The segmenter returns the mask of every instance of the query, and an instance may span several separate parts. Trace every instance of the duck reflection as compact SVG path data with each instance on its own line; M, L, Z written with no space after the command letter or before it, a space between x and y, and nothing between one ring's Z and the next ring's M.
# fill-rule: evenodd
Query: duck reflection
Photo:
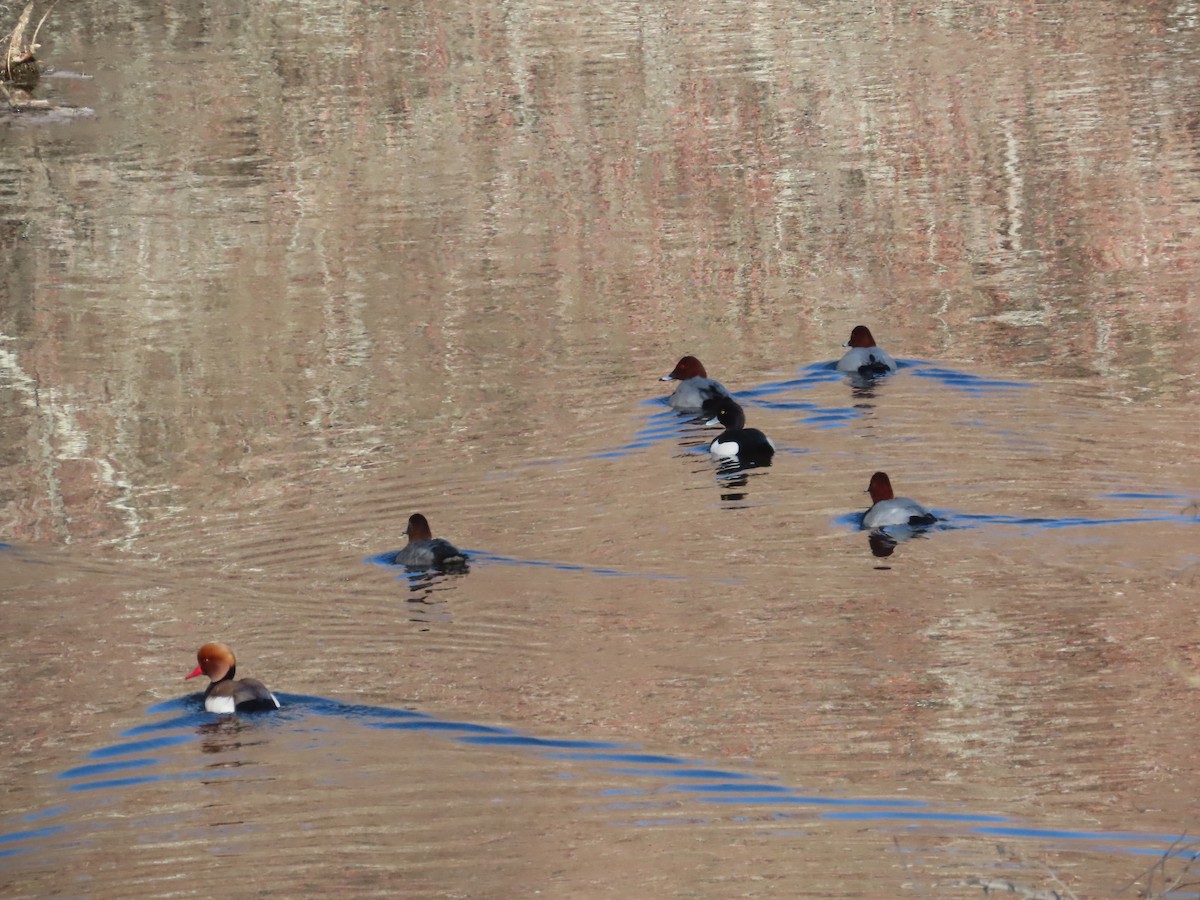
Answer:
M717 486L721 492L720 499L724 502L737 502L747 499L748 491L738 490L749 487L749 479L758 473L753 470L771 467L771 460L761 462L743 461L733 458L721 460L718 465L716 473Z
M853 397L860 401L873 401L876 397L876 388L885 380L883 376L857 373L853 373L846 376L845 380L851 387ZM873 409L875 404L867 402L855 403L855 408L868 409Z
M252 714L247 716L237 715L226 716L200 724L197 729L200 740L201 752L207 754L219 754L264 744L263 732L256 722L259 716ZM242 766L242 760L230 760L223 762L210 764L208 768L228 768Z
M883 558L890 557L893 553L898 544L917 538L926 536L929 530L929 526L917 526L896 525L875 529L868 533L868 545L874 557Z
M450 579L461 577L465 572L465 566L463 571L451 572L444 572L432 569L423 571L411 571L406 574L410 594L406 599L406 607L409 621L425 624L435 622L451 622L452 618L446 601L437 597L435 593L451 589Z
M687 419L679 434L679 447L689 453L701 451L707 452L712 440L712 432L707 426L711 416L703 415Z

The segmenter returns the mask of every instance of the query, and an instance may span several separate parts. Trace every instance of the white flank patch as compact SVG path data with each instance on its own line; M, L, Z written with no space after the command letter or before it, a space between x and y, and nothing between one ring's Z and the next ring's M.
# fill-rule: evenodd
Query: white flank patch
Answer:
M710 452L715 456L722 458L732 458L738 455L739 446L735 441L721 442L715 438L710 447Z
M233 698L228 696L215 697L211 696L205 699L205 709L211 713L222 714L231 714L235 712L235 703Z

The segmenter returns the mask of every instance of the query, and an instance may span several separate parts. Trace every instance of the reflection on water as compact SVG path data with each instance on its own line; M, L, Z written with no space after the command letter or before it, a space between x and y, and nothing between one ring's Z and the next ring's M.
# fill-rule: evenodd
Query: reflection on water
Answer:
M734 398L748 409L756 408L789 413L799 412L804 414L792 420L805 426L818 429L847 427L875 406L862 401L876 400L876 392L886 380L900 376L894 375L868 377L837 372L835 360L807 365L797 378L768 381L734 391ZM673 441L686 450L706 450L720 429L702 427L711 417L707 415L694 416L671 410L653 413L636 432L633 439L617 447L588 454L589 459L612 459L633 455L659 443ZM903 371L932 379L949 388L978 394L1030 387L1029 383L987 378L921 362L900 360L899 365ZM853 407L829 406L788 396L834 384L843 383L850 385L855 403ZM667 406L664 396L642 404L657 409ZM792 453L806 452L803 448L779 447L777 452ZM763 463L749 463L746 467L752 468ZM727 462L721 462L720 467L726 471ZM538 465L546 465L551 461L542 460Z
M935 524L918 526L891 525L869 530L867 534L868 545L876 557L890 557L899 544L940 531L983 529L992 526L1009 526L1021 528L1023 534L1031 534L1040 529L1065 529L1161 522L1172 522L1183 525L1195 525L1198 521L1196 510L1197 502L1184 495L1133 494L1121 493L1104 495L1097 499L1130 499L1141 500L1154 499L1170 501L1165 509L1155 510L1146 509L1135 515L1100 517L1067 516L1056 518L963 513L934 508L930 511L938 518ZM865 511L840 515L835 520L837 525L865 531L862 523Z
M128 822L124 828L159 830L158 842L179 843L181 849L200 840L216 852L243 851L258 844L259 822L228 808L229 789L252 791L269 787L266 768L254 758L272 745L299 740L301 756L333 755L342 762L340 775L325 769L324 779L350 783L356 775L345 757L365 729L386 732L398 756L418 748L409 746L425 735L463 747L470 755L523 754L576 789L571 794L579 815L620 831L699 833L749 825L756 841L768 841L773 853L802 852L816 829L865 826L890 832L900 852L914 852L925 844L964 835L1031 843L1066 854L1098 851L1123 857L1154 856L1164 882L1200 855L1182 834L1037 827L1009 816L944 806L915 797L839 796L796 789L775 779L691 758L645 752L625 742L536 736L513 729L435 717L410 710L345 703L312 696L283 695L279 713L217 718L202 713L201 694L157 705L149 713L166 717L125 731L121 742L92 752L89 757L108 761L73 767L58 775L79 800L25 816L23 824L48 823L0 832L0 857L13 862L32 854L50 854L99 839L106 823L82 814L78 804L105 796L106 804L149 783L191 783L227 798L216 810L221 820L195 829L206 818L198 805L174 814L169 821ZM974 869L975 874L955 880L943 879L942 886L1056 897L1022 885L1019 872L1002 846L1000 859ZM491 804L508 802L503 789L485 797ZM113 775L162 767L163 774Z
M80 1L56 8L41 38L46 61L89 78L43 78L43 97L98 113L39 124L0 114L0 570L5 886L27 895L164 893L207 877L217 856L227 883L283 893L546 896L752 893L895 896L1011 883L1033 897L1065 884L1078 896L1108 895L1139 872L1143 852L1186 861L1171 837L1196 830L1195 726L1182 714L1200 667L1194 617L1200 461L1194 451L1200 121L1198 16L1185 4L737 4L681 9L622 4L150 5ZM659 375L681 353L697 353L779 447L770 467L729 469L708 456L715 430L669 410ZM178 692L177 663L204 640L234 641L291 691L279 716L213 720L190 698L136 712ZM861 532L861 482L873 470L895 471L943 520L922 534ZM430 510L472 554L470 573L408 573L390 564L411 509ZM838 373L830 356L860 322L903 357L896 373L870 379Z
M761 816L760 807L772 811L760 820L759 833L793 841L795 821L823 820L905 824L911 828L950 827L986 835L1029 838L1066 846L1075 841L1105 841L1108 852L1161 854L1185 839L1182 835L1038 828L997 814L939 809L925 799L889 797L842 797L807 793L771 779L682 757L642 752L637 746L620 742L534 736L514 729L457 720L446 720L416 711L338 702L319 697L281 694L280 712L214 718L202 710L202 695L158 704L148 712L170 717L124 731L122 742L90 752L89 758L109 761L72 767L58 774L72 792L117 791L152 782L190 780L207 782L215 778L254 780L264 773L252 760L257 748L310 732L320 716L339 721L337 729L319 729L328 744L354 741L350 728L371 728L410 733L433 733L471 748L518 750L535 754L569 780L579 768L591 770L608 787L588 788L593 800L586 807L621 827L694 826ZM64 839L77 842L82 836L66 823L0 833L0 855L34 852ZM71 806L60 806L24 817L28 821L72 816ZM192 764L181 758L182 747L195 745L203 755L226 757L207 763L202 755ZM174 770L160 774L111 776L131 771L142 772L155 767ZM720 806L719 812L681 806L685 803ZM634 819L611 816L633 811L640 815Z
M626 571L608 567L597 567L568 563L510 557L481 550L466 550L472 560L484 564L491 563L503 565L541 567L548 567L560 571L607 577L628 577L659 580L681 580L683 576ZM393 552L367 558L368 563L403 570L403 574L396 577L407 579L413 593L423 591L450 578L460 577L461 573L415 572L408 571L402 566L395 566Z

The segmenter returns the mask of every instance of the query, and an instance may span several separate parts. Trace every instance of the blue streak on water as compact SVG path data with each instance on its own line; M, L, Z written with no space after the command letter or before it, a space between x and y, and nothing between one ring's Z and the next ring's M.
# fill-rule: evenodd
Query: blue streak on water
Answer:
M840 527L845 528L849 528L856 531L862 530L862 523L866 510L862 510L854 512L842 514L835 517L834 523Z
M792 789L780 785L762 784L722 784L718 785L672 785L669 790L701 794L712 791L717 796L703 797L706 802L723 803L784 804L848 807L864 807L890 809L912 809L929 807L929 802L920 800L880 798L845 798L796 794Z
M801 420L803 424L814 425L823 427L844 425L851 419L856 417L861 414L851 411L832 411L806 417Z
M1200 851L1176 849L1165 851L1161 848L1139 847L1134 848L1124 847L1106 847L1097 849L1103 849L1109 852L1136 855L1159 857L1167 856L1172 859L1196 860L1200 858ZM1185 894L1171 893L1162 896L1167 897L1193 897L1200 896L1200 894Z
M603 764L602 772L609 777L654 778L667 784L645 789L634 784L600 791L599 796L645 796L651 791L680 793L700 802L744 807L799 806L835 807L820 814L824 819L902 823L911 827L968 825L972 834L1035 838L1043 841L1136 842L1180 842L1183 837L1129 832L1092 832L1024 827L1001 815L931 811L926 801L903 798L843 798L800 794L787 786L763 781L761 777L700 764L671 755L639 753L634 745L619 742L538 737L495 726L447 720L413 710L345 703L316 696L279 694L286 707L281 712L252 717L266 727L281 727L281 723L302 721L307 714L338 717L373 728L442 732L461 744L530 750L549 760ZM88 757L103 759L195 741L197 727L220 722L222 717L206 715L176 715L167 721L189 733L126 743L93 751ZM68 791L118 789L150 782L236 776L236 769L221 773L206 769L178 774L150 775L75 782ZM160 759L149 757L72 768L61 773L58 778L70 780L158 764ZM55 825L0 835L0 844L37 840L60 833L69 826ZM703 824L718 820L693 816L684 818L642 819L614 824L654 827ZM173 713L199 707L199 694L153 706L158 712ZM136 735L168 723L152 723L129 729L126 735ZM1116 852L1163 854L1140 847L1118 846ZM792 812L776 811L768 817L782 822L795 818ZM645 804L631 803L622 808L653 806L657 802L649 798ZM53 814L69 814L70 807L56 807ZM752 815L734 816L737 821L751 821ZM0 849L0 857L18 851ZM1175 855L1196 853L1180 850Z
M777 381L767 382L737 393L757 400L767 396L795 391L810 390L822 385L840 382L844 375L836 370L836 361L813 363L801 369L799 377Z
M754 405L760 408L790 412L801 412L822 413L833 416L841 410L834 410L823 407L818 404L807 401L775 400L761 400ZM846 410L852 415L858 415L856 411Z
M650 764L658 763L672 765L688 765L689 761L675 757L651 754L625 753L560 752L562 753L545 753L546 758L565 760L599 761L604 762L624 762Z
M1185 514L1151 514L1139 516L1130 516L1099 518L1088 518L1075 516L1058 518L1044 517L1022 517L1002 515L958 514L953 517L954 525L959 528L974 527L978 524L990 524L1043 529L1054 529L1163 522L1197 523L1196 517Z
M859 408L828 407L809 401L774 399L781 394L809 390L824 385L845 381L858 389L871 388L894 376L866 377L841 372L836 369L837 360L809 364L801 369L798 377L764 383L734 392L734 397L744 406L776 410L811 413L801 421L818 429L841 428L865 414ZM643 400L641 406L657 409L642 426L635 430L634 439L616 447L599 450L581 457L579 461L622 458L660 443L678 439L681 429L700 425L700 417L693 411L677 411L669 408L668 393ZM989 379L915 360L897 360L898 369L935 380L959 390L975 393L1033 387L1031 383ZM565 464L576 460L561 458L532 462L530 466Z
M877 812L857 811L835 812L823 813L823 818L842 820L893 820L968 823L981 822L1005 822L1010 820L1006 816L961 813L914 812L881 810Z
M121 733L121 737L130 737L185 727L206 721L210 721L209 714L202 716L195 713L180 716L154 723L149 723L131 728Z
M129 754L146 752L193 741L196 735L183 735L166 736L159 738L132 742L99 748L90 752L87 758L100 759Z
M150 783L200 780L211 781L236 777L233 770L206 770L200 771L159 775L152 775L84 782L79 782L71 785L66 789L72 792L83 792L121 788Z
M975 833L1012 837L1048 838L1074 840L1139 841L1159 841L1170 843L1180 840L1180 836L1164 834L1125 832L1092 832L1058 829L1045 829L1012 826L1006 827L988 826L972 829Z
M133 759L81 766L66 770L56 777L63 779L72 779L89 777L94 775L105 774L128 769L142 768L158 764L158 760L153 758L146 757Z
M902 368L911 369L913 375L938 381L946 386L972 393L979 393L991 391L1004 391L1018 389L1025 389L1033 387L1032 383L994 379L985 379L972 374L914 361L901 361Z
M491 563L501 565L524 566L553 569L559 571L601 576L606 577L635 578L662 581L679 581L686 580L686 576L667 574L624 571L609 567L595 567L577 564L514 557L491 553L479 550L465 550L469 555L472 563ZM392 564L384 559L393 553L366 558L365 562L387 567Z
M521 735L514 732L510 735L502 737L467 737L459 739L465 743L493 745L531 747L574 748L593 748L602 749L617 748L621 746L617 743L583 740L561 739L550 739Z
M481 724L431 719L422 720L396 721L373 723L372 727L383 729L388 729L418 731L456 731L475 732L496 735L511 733L504 729Z
M84 791L129 787L141 784L151 783L168 779L157 776L141 776L116 779L110 779L78 783L70 786L69 790L77 792Z
M308 711L318 715L343 718L352 721L368 719L410 719L433 720L433 715L419 711L361 704L352 704L311 695L289 694L275 692L282 705L281 711L291 709L298 711Z
M776 784L754 783L749 784L743 783L718 783L716 784L699 784L671 785L668 789L674 791L697 793L711 792L716 793L724 792L739 793L754 793L758 792L767 793L785 794L795 797L792 789L785 786Z
M651 769L619 767L608 770L615 774L637 776L712 779L743 780L753 780L754 776L742 773L731 772L726 770L697 768L693 769Z
M769 399L785 393L805 390L842 380L842 373L836 372L835 363L817 363L804 368L800 377L765 383L733 392L734 398L746 408L755 407L779 411L812 413L814 417L811 421L819 427L840 427L861 416L861 411L842 407L826 407L814 402L782 399ZM668 406L669 393L644 401L641 405L659 408L664 411L653 414L649 422L635 432L635 440L615 448L602 450L589 455L586 459L610 459L628 455L658 443L676 439L680 436L680 428L702 425L702 417L694 411L675 411ZM694 429L698 437L708 432Z
M30 840L54 835L60 833L67 827L63 825L52 825L41 828L15 832L11 832L6 834L0 834L0 844L26 840Z
M635 439L613 448L608 448L590 453L582 457L582 461L613 459L628 456L658 444L677 439L684 428L701 425L699 411L688 411L682 412L671 409L667 402L668 394L641 402L643 406L659 407L660 412L653 413L644 425L635 430ZM558 460L555 462L565 462L568 460Z
M25 821L38 821L42 819L57 815L67 811L67 807L62 806L48 808L44 810L36 811L28 813L23 817Z
M190 709L193 705L190 701L190 695L187 695L160 702L151 706L147 709L147 713L152 714L157 714L181 710Z
M897 372L879 377L867 377L837 370L837 360L824 361L811 364L802 369L798 378L768 383L744 392L749 395L768 394L810 389L823 384L846 381L856 387L881 386L901 372L937 381L945 386L971 393L996 392L1032 388L1033 384L1029 382L984 378L977 375L940 366L923 360L897 359Z
M1030 517L993 514L976 514L958 513L948 510L931 508L930 512L939 520L931 525L911 529L912 534L896 531L910 526L885 526L882 530L890 534L906 537L924 535L939 531L966 530L994 525L1039 530L1052 530L1166 522L1182 524L1200 524L1200 517L1185 512L1180 514L1156 513L1137 516L1124 516L1097 518L1073 516L1056 518L1052 517ZM834 524L840 528L861 531L865 530L862 524L865 510L840 514L834 518Z

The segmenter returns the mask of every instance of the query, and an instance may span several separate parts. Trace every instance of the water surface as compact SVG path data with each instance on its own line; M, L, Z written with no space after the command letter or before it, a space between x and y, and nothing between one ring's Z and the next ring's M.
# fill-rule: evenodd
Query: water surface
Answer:
M44 79L38 96L96 110L91 118L0 117L0 588L5 638L0 663L5 800L0 830L0 882L9 896L202 894L214 859L236 891L474 896L978 896L984 887L1111 896L1167 853L1169 873L1186 868L1197 818L1191 693L1199 685L1197 388L1198 12L1187 4L815 4L399 6L305 3L166 8L81 2L53 10L39 40L62 77ZM713 432L670 411L660 377L685 353L698 355L780 448L770 468L722 471L704 453ZM231 643L243 674L264 678L285 702L278 716L209 717L184 679L202 642ZM939 514L939 526L879 550L858 527L874 470ZM387 565L413 510L472 555L468 573L421 575ZM861 322L904 364L888 379L854 383L830 367Z

